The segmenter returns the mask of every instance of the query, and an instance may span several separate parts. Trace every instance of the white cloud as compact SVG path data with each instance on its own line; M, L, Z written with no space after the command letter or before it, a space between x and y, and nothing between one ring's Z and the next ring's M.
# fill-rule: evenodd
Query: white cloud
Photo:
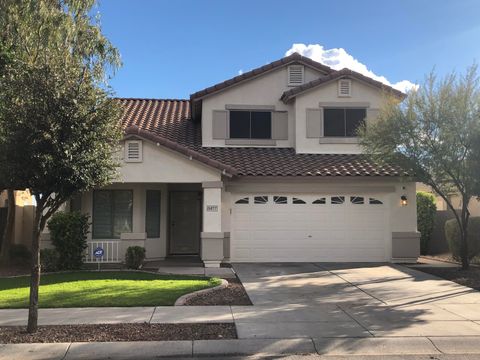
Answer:
M242 75L244 72L241 68L238 72L238 75Z
M325 49L321 44L303 44L299 43L293 45L286 53L287 56L295 52L328 66L336 70L347 68L386 84L398 90L405 92L413 88L414 89L418 88L418 85L413 83L408 80L403 80L393 84L388 81L384 76L377 75L368 69L366 65L360 62L342 48Z

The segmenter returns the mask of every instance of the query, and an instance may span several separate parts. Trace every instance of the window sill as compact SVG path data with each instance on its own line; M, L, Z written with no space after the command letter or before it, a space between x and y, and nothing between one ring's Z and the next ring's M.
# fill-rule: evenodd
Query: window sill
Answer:
M254 145L271 146L275 146L276 144L276 140L270 139L226 139L225 142L226 145Z
M357 137L323 137L319 139L320 144L359 144L359 138Z

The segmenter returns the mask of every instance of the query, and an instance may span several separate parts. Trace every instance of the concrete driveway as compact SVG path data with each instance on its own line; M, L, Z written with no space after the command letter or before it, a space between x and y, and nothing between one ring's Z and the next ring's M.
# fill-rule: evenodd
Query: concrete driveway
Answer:
M290 338L307 337L317 339L344 337L366 338L373 337L425 337L443 337L456 336L473 337L480 336L480 292L400 265L379 264L289 263L279 264L234 264L234 267L253 303L253 307L231 307L239 338Z

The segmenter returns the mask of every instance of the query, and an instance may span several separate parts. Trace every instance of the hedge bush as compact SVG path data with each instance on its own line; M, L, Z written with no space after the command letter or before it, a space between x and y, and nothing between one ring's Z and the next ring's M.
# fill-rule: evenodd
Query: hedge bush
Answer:
M10 246L9 253L9 257L10 261L14 264L30 264L31 260L31 252L25 245L21 244L13 244Z
M434 226L435 217L437 208L436 207L436 199L434 195L430 193L424 192L417 192L416 196L417 210L417 226L418 230L421 234L420 243L420 251L422 255L426 255L429 250L429 245Z
M461 259L460 251L461 247L460 241L460 229L457 223L456 219L451 219L445 222L445 233L448 244L451 252L454 259L460 261ZM472 217L469 219L468 230L468 239L469 261L480 253L480 217Z
M54 272L58 270L59 255L57 251L54 249L42 249L40 253L40 259L42 272Z
M59 212L54 214L48 223L48 227L50 231L51 240L59 256L58 265L58 270L73 270L80 269L83 263L87 246L87 236L89 228L88 216L75 212Z
M142 264L144 260L146 255L146 251L145 248L138 246L131 246L127 248L126 254L125 261L127 268L134 269L139 269Z

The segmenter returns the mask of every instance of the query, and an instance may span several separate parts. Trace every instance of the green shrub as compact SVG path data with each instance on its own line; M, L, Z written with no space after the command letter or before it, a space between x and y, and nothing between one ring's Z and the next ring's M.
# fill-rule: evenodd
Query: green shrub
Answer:
M417 226L418 230L421 234L420 243L420 250L422 255L426 255L429 250L429 245L434 226L435 217L437 208L436 207L436 201L435 196L429 193L425 192L417 192L416 196L417 210Z
M453 258L457 260L461 260L461 255L460 248L461 250L460 237L460 229L457 223L456 219L451 219L445 222L445 233L448 244ZM470 260L480 253L480 217L472 217L469 219L468 230L468 240L469 260Z
M54 214L48 223L48 227L50 231L51 240L59 256L58 265L58 270L73 270L80 269L83 263L87 244L86 240L89 226L87 215L80 214L79 212L59 212Z
M143 262L145 258L146 252L145 248L138 246L131 246L127 248L126 254L125 261L127 268L134 269L139 269Z
M42 272L54 272L58 270L59 255L57 251L54 249L42 249L40 252L40 256L41 268Z
M9 258L12 263L19 263L25 264L26 262L28 265L31 261L31 252L26 246L22 244L13 244L10 246L9 253Z

